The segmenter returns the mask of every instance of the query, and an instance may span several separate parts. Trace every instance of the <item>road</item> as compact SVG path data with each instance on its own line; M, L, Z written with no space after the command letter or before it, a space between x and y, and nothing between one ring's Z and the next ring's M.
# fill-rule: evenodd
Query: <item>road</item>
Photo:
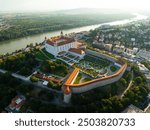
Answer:
M3 74L7 72L7 71L0 69L0 73L4 73Z
M149 104L144 110L145 113L150 107L150 102Z
M37 82L35 83L31 82L29 77L22 76L18 74L14 73L12 73L12 75L13 77L18 79L29 84L33 84L31 85L44 89L54 92L58 94L62 94L62 91L60 91L49 88L48 87L43 85L42 82ZM6 70L0 69L0 73L4 73L3 74L7 72Z
M132 74L132 76L129 84L125 91L122 93L121 98L123 98L126 93L130 88L132 86L133 78L133 71L131 72Z

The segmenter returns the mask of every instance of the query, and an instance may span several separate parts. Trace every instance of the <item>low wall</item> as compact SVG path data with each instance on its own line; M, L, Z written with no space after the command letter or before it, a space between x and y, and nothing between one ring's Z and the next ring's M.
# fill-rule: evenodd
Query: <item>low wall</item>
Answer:
M109 60L110 61L114 63L116 61L115 58L113 58L107 55L99 53L95 51L90 50L86 50L86 54L92 55L98 57Z

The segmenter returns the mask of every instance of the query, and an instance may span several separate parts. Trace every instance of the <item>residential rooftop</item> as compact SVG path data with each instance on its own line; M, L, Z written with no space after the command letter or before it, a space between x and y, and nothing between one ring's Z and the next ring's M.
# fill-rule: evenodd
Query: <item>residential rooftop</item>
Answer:
M132 105L130 105L121 113L144 113L144 111L137 107L131 104Z

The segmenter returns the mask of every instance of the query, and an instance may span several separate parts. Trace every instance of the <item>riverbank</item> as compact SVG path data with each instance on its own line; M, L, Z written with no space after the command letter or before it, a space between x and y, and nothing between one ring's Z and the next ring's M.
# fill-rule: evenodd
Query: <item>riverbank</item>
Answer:
M32 43L36 44L34 43L40 43L44 40L45 36L49 38L55 36L59 35L60 34L60 30L58 31L56 31L44 33L32 36L25 37L13 40L5 41L0 43L0 54L4 54L14 52L16 50L18 50L26 47L28 44ZM87 26L75 28L63 30L66 34L74 32L88 31L92 29L94 29L105 24L113 25L117 25L129 23L134 21L143 20L141 19L146 19L147 17L142 15L136 14L134 14L136 17L128 19L116 21L110 22L94 25Z
M48 32L60 30L64 30L74 28L85 26L87 26L97 24L108 22L115 21L132 18L134 17L134 15L129 13L122 13L124 14L117 13L113 14L95 13L90 12L92 13L75 14L71 14L68 10L67 14L64 13L60 14L56 13L52 14L51 13L43 14L28 14L24 13L20 15L16 13L16 14L8 16L4 14L3 16L2 14L2 25L4 26L0 26L0 41L3 41L10 40L27 36Z

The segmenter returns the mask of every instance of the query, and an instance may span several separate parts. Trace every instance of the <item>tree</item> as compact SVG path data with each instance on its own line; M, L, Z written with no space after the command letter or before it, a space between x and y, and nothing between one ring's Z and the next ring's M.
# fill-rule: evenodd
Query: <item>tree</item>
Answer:
M140 82L141 84L143 80L141 80L143 79L139 76L134 79L136 80L134 80L136 85L140 84Z
M21 69L19 73L22 75L27 76L31 74L32 72L29 68L25 67L21 68Z
M38 61L35 59L34 54L33 54L29 52L25 52L23 53L19 53L15 55L11 55L5 58L4 59L2 63L1 62L0 67L9 71L15 72L18 71L22 70L21 71L21 72L26 74L29 73L27 74L31 73L32 69L36 66L38 65Z
M126 80L129 84L129 80L130 81L132 77L132 73L131 72L127 72L129 73L126 75Z
M31 76L30 78L31 82L38 82L40 80L34 76Z
M120 79L120 83L123 87L127 87L127 81L123 78Z
M64 63L55 62L48 60L47 60L43 62L40 68L41 70L41 71L49 73L51 73L61 76L65 76L68 72L68 67L67 69L66 65L62 64Z
M9 72L7 72L1 76L0 79L0 83L6 83L7 84L10 79L12 79L11 73Z
M51 88L52 88L56 85L51 81L48 82L48 87Z

